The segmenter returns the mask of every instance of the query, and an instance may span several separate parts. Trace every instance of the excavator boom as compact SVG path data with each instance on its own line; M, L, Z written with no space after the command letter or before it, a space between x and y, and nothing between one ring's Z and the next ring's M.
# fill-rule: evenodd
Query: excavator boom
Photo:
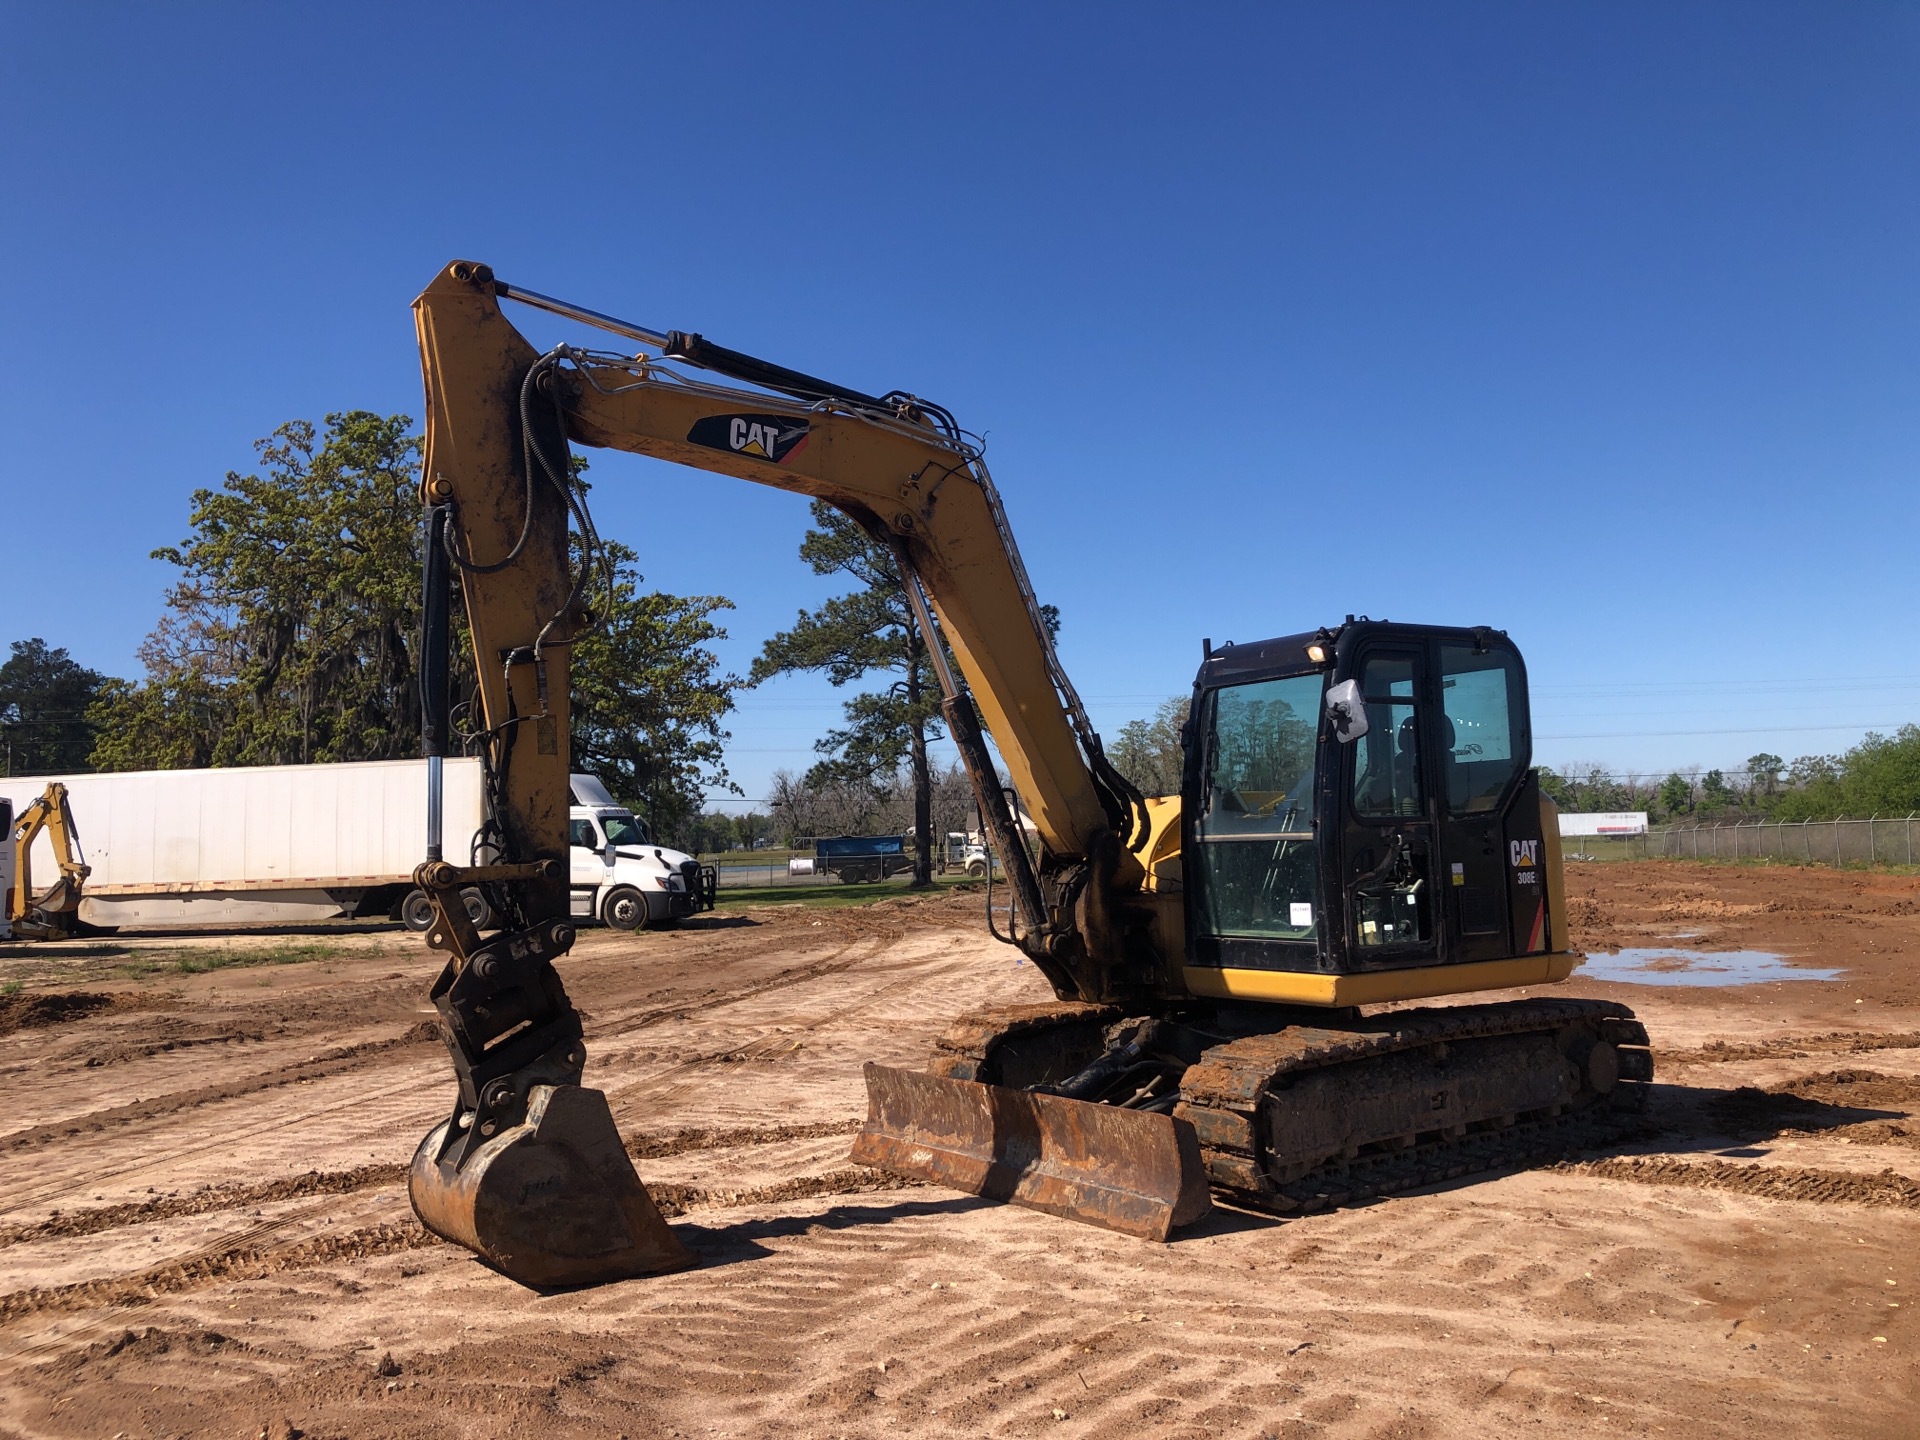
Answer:
M581 1085L585 1056L579 1021L551 964L573 943L566 888L569 645L589 627L603 577L596 569L597 536L568 460L570 442L622 449L807 495L842 509L894 552L944 690L943 711L1012 884L1019 942L1062 998L1091 1002L1164 989L1170 972L1120 933L1104 897L1139 885L1147 806L1109 764L1062 669L979 449L939 407L900 393L876 398L674 332L654 332L503 284L484 266L464 261L446 267L414 305L429 415L422 478L428 533L422 682L429 767L449 744L446 599L451 575L461 584L479 674L476 734L495 818L486 865L454 865L440 851L438 818L417 882L436 906L426 943L449 956L433 992L461 1086L454 1112L418 1149L410 1178L415 1209L426 1225L529 1284L584 1283L689 1264L628 1164L603 1096ZM878 1112L893 1098L922 1114L945 1086L951 1145L883 1144L887 1127L870 1124L862 1147L891 1169L1093 1218L1136 1211L1120 1228L1159 1230L1207 1203L1189 1126L1165 1116L1004 1097L983 1109L980 1085L870 1068L870 1092ZM644 342L652 352L536 351L501 314L500 298L515 298ZM484 942L461 912L461 888L491 884L507 930ZM1031 859L985 743L989 730L1039 840L1039 864ZM1043 1160L1009 1181L1003 1125L1013 1115ZM1135 1196L1136 1176L1158 1172L1162 1194ZM1130 1132L1122 1161L1113 1140Z

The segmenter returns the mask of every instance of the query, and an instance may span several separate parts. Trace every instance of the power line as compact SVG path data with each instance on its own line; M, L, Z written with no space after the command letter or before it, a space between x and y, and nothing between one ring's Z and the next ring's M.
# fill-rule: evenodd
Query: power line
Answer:
M1793 734L1844 731L1896 731L1912 721L1813 726L1772 726L1740 728L1690 730L1617 732L1547 735L1535 736L1537 740L1554 741L1659 738L1767 734Z

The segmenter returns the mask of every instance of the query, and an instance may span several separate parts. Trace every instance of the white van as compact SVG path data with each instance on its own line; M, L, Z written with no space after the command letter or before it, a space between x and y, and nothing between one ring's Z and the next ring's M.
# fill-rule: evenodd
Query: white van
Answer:
M675 921L714 907L717 871L681 852L656 845L643 821L616 802L597 777L586 774L571 774L570 845L571 914L577 919L601 921L616 928L628 930Z

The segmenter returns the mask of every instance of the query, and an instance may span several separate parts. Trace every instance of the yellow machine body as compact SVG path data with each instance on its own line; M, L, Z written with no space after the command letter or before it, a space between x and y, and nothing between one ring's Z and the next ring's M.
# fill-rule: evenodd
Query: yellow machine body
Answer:
M461 1085L453 1116L423 1144L411 1175L415 1208L429 1226L533 1285L613 1278L686 1264L633 1175L600 1092L583 1089L579 1022L551 965L573 942L567 907L569 644L592 623L592 578L571 568L569 525L590 551L593 533L568 462L570 443L611 447L803 495L839 507L894 554L945 696L943 709L1010 887L1021 944L1061 1003L979 1028L930 1076L868 1067L870 1119L855 1154L888 1169L1159 1237L1205 1210L1207 1185L1285 1200L1233 1109L1236 1078L1179 1099L1165 1078L1182 1067L1218 1079L1285 1030L1293 1010L1327 1012L1559 981L1571 970L1556 824L1515 769L1498 802L1446 798L1482 767L1524 764L1524 671L1501 632L1362 624L1210 653L1195 691L1194 725L1210 726L1214 696L1276 675L1313 693L1289 723L1321 759L1311 787L1253 777L1229 798L1250 833L1273 833L1270 871L1291 866L1303 896L1231 934L1205 919L1238 881L1197 861L1219 831L1207 747L1191 741L1185 797L1142 797L1108 762L1059 659L980 449L938 406L898 391L875 397L720 348L695 335L652 331L504 283L484 264L447 265L414 304L427 404L422 496L429 512L429 606L450 562L463 594L479 677L474 729L497 809L491 864L458 866L431 856L417 877L439 913L427 941L449 957L434 992ZM1611 1086L1611 1046L1631 1031L1620 1018L1527 1011L1526 1023L1489 1011L1454 1064L1473 1091L1472 1055L1539 1050L1520 1089L1546 1109ZM562 346L541 355L504 317L500 301L514 299L640 343L619 354ZM1515 730L1497 756L1438 718L1497 670L1507 678ZM1426 808L1351 814L1372 775L1391 790L1395 763L1428 777ZM474 934L456 900L462 886L489 885L511 933L491 943ZM1443 1051L1412 1021L1392 1032L1356 1020L1381 1056ZM1365 694L1368 654L1402 655L1407 679ZM1485 1094L1442 1129L1506 1122ZM1426 949L1401 944L1393 904L1421 917ZM1031 820L1034 846L1013 819L996 761ZM1373 1140L1315 1136L1300 1142L1365 1149ZM1440 675L1460 655L1466 691Z

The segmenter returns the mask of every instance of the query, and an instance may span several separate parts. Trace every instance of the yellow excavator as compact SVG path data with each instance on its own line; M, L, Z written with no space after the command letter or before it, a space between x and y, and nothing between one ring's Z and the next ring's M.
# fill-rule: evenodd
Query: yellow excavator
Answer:
M11 830L13 873L6 906L9 929L16 938L63 939L75 934L83 885L91 870L84 860L64 783L53 781L21 813ZM50 839L59 876L43 893L34 893L31 859L34 842L44 830Z
M868 1065L869 1116L853 1158L890 1171L1161 1240L1223 1199L1274 1212L1310 1210L1554 1154L1620 1133L1653 1077L1646 1032L1623 1005L1540 996L1423 1007L1407 1002L1553 983L1572 971L1555 812L1532 775L1525 664L1503 631L1356 620L1253 643L1202 646L1179 797L1143 797L1110 762L1056 653L979 445L941 406L902 391L869 394L723 348L695 334L646 328L502 281L486 265L461 261L445 267L414 304L426 392L424 726L430 788L448 744L448 614L453 577L461 584L478 671L477 722L465 743L483 758L493 825L485 863L457 864L441 854L436 807L417 881L435 905L426 943L449 957L432 991L459 1080L453 1111L415 1153L410 1196L425 1225L531 1286L593 1283L692 1264L637 1179L602 1092L583 1085L582 1028L552 963L572 945L567 866L569 644L589 630L608 575L568 445L612 447L825 500L894 553L943 690L943 710L1011 892L1006 939L1031 959L1057 999L959 1017L924 1073ZM502 314L509 299L621 338L620 349L534 348ZM482 886L504 928L483 940L459 897ZM1131 603L1151 603L1142 575L1115 574ZM1010 797L1032 822L1030 851Z

